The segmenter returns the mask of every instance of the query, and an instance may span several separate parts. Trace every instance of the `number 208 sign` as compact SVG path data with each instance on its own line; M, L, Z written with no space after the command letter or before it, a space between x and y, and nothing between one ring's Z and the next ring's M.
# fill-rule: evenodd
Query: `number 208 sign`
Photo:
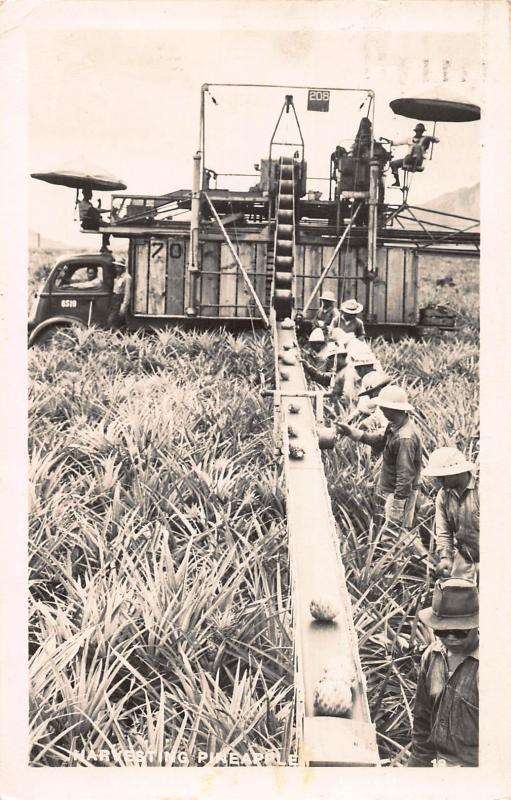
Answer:
M330 90L312 89L308 89L308 99L307 110L325 112L329 111Z

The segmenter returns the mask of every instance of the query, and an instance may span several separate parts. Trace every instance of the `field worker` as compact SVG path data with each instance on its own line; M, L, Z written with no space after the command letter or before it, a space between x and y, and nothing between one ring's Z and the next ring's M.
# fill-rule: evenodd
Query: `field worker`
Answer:
M89 266L86 271L87 277L87 281L72 282L71 285L73 288L82 289L98 289L103 287L103 282L101 277L98 273L98 268L94 266Z
M353 427L346 423L338 423L337 427L342 435L371 446L377 452L383 454L381 470L378 485L379 492L385 499L385 518L387 522L409 529L413 527L421 476L422 446L419 434L408 414L414 409L409 403L406 391L397 385L389 384L380 390L376 402L381 409L387 421L387 426L383 432L369 432ZM416 541L415 548L422 555L426 554L425 548Z
M116 329L120 327L126 315L130 299L131 277L123 260L114 264L115 274L110 310L108 317L108 326L112 329Z
M303 367L308 376L325 387L332 387L333 394L340 394L336 389L336 376L342 372L346 364L346 345L332 341L323 344L317 353L314 364L309 363L302 358ZM311 337L318 332L323 332L318 328L311 333ZM342 393L342 384L340 392Z
M365 375L377 369L381 369L379 362L368 344L356 339L352 339L348 344L346 366L338 380L342 394L353 408L355 407L362 380Z
M437 581L433 591L432 606L419 612L420 620L433 630L437 638L425 651L422 656L414 707L411 754L407 763L407 767L478 767L479 727L479 672L478 591L474 583L461 579L448 579L443 582Z
M361 381L361 391L358 392L358 401L356 412L363 417L358 426L367 431L373 432L386 429L387 421L381 409L376 403L376 398L382 388L391 382L391 378L379 369L374 369L364 375Z
M332 330L339 325L340 312L336 305L337 301L335 294L331 291L323 290L320 297L321 304L317 315L315 321L318 326L327 330L328 330L328 336Z
M435 539L437 553L440 559L437 570L440 577L458 577L465 578L476 582L479 570L479 493L474 473L475 465L468 461L458 449L453 447L442 447L432 452L423 475L438 479L441 486L436 498L435 527Z
M395 159L390 162L390 167L394 178L394 182L393 186L400 186L399 169L405 167L409 168L413 171L422 171L422 165L427 151L432 142L439 143L440 140L433 136L425 135L425 127L422 122L415 125L413 138L400 141L390 141L391 146L398 146L407 145L409 148L409 153L403 159Z
M340 318L337 326L346 333L353 333L356 337L363 338L365 335L365 330L363 322L358 316L363 310L363 305L359 303L353 298L342 303L340 309Z

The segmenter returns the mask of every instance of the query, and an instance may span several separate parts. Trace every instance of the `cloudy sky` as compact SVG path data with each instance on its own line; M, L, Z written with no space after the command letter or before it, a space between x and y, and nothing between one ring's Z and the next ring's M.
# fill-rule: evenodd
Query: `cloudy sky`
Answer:
M48 6L32 16L28 39L29 171L44 171L57 168L81 156L123 179L132 193L156 194L191 186L192 156L197 147L200 87L204 83L240 82L311 86L374 88L376 92L375 136L401 138L413 128L413 121L394 116L388 104L396 96L426 96L480 102L482 72L478 37L472 17L457 23L457 31L401 30L403 21L369 19L366 26L344 26L340 3L256 4L272 11L265 16L219 13L225 4L163 3L142 17L136 15L141 3L114 3L125 10L122 15L106 13L112 4L102 4L106 15L57 17ZM208 165L217 171L246 172L264 156L287 90L217 90L213 93L219 105L208 102ZM437 134L441 140L423 174L415 176L410 199L420 204L443 193L476 183L479 178L479 122L462 124L439 124ZM328 176L330 152L339 141L354 137L364 96L344 93L333 96L328 115L306 111L306 92L293 91L303 133L310 176ZM74 191L29 179L29 227L45 236L71 244L85 243L74 220ZM397 202L401 195L394 190L387 197ZM325 189L328 185L319 183L311 188ZM163 13L173 7L177 14Z

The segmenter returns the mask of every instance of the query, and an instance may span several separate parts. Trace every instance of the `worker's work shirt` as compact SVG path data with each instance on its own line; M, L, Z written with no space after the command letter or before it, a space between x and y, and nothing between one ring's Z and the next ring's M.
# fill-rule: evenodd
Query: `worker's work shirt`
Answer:
M446 765L472 767L478 766L479 725L479 693L478 680L479 658L478 648L468 655L450 675L446 647L438 639L423 653L416 692L412 738L411 756L407 766L420 767L431 767L433 759L444 760Z
M131 276L126 271L122 274L114 279L113 290L113 294L116 295L122 296L124 300L128 300L130 291L131 283Z
M408 145L411 155L415 155L415 148L420 148L423 157L424 156L431 142L438 143L440 142L437 138L430 135L426 135L419 137L407 138L400 141L393 141L391 145L396 146Z
M398 427L393 423L389 423L384 432L374 432L356 431L355 439L371 446L378 452L383 453L382 466L379 478L379 490L383 495L393 494L395 500L405 500L419 487L421 480L422 446L418 432L407 414L402 424Z
M479 518L480 512L479 493L475 477L473 473L465 490L459 494L457 489L450 489L442 488L439 492L436 499L435 534L438 554L452 559L455 546L468 562L479 563Z
M340 313L339 309L334 306L327 308L320 308L320 309L316 317L316 322L321 325L321 327L330 329L337 327L339 323L340 317Z
M347 319L340 315L337 325L343 332L348 333L353 333L357 338L365 336L365 330L363 322L360 318L353 316Z

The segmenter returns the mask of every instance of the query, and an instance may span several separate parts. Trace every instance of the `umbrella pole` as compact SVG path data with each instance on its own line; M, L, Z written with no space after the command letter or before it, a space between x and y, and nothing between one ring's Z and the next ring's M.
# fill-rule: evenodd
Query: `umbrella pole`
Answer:
M433 151L434 145L434 141L432 141L431 144L430 159L428 160L432 160ZM432 133L433 138L435 137L436 125L436 120L435 120L434 124L433 135Z

